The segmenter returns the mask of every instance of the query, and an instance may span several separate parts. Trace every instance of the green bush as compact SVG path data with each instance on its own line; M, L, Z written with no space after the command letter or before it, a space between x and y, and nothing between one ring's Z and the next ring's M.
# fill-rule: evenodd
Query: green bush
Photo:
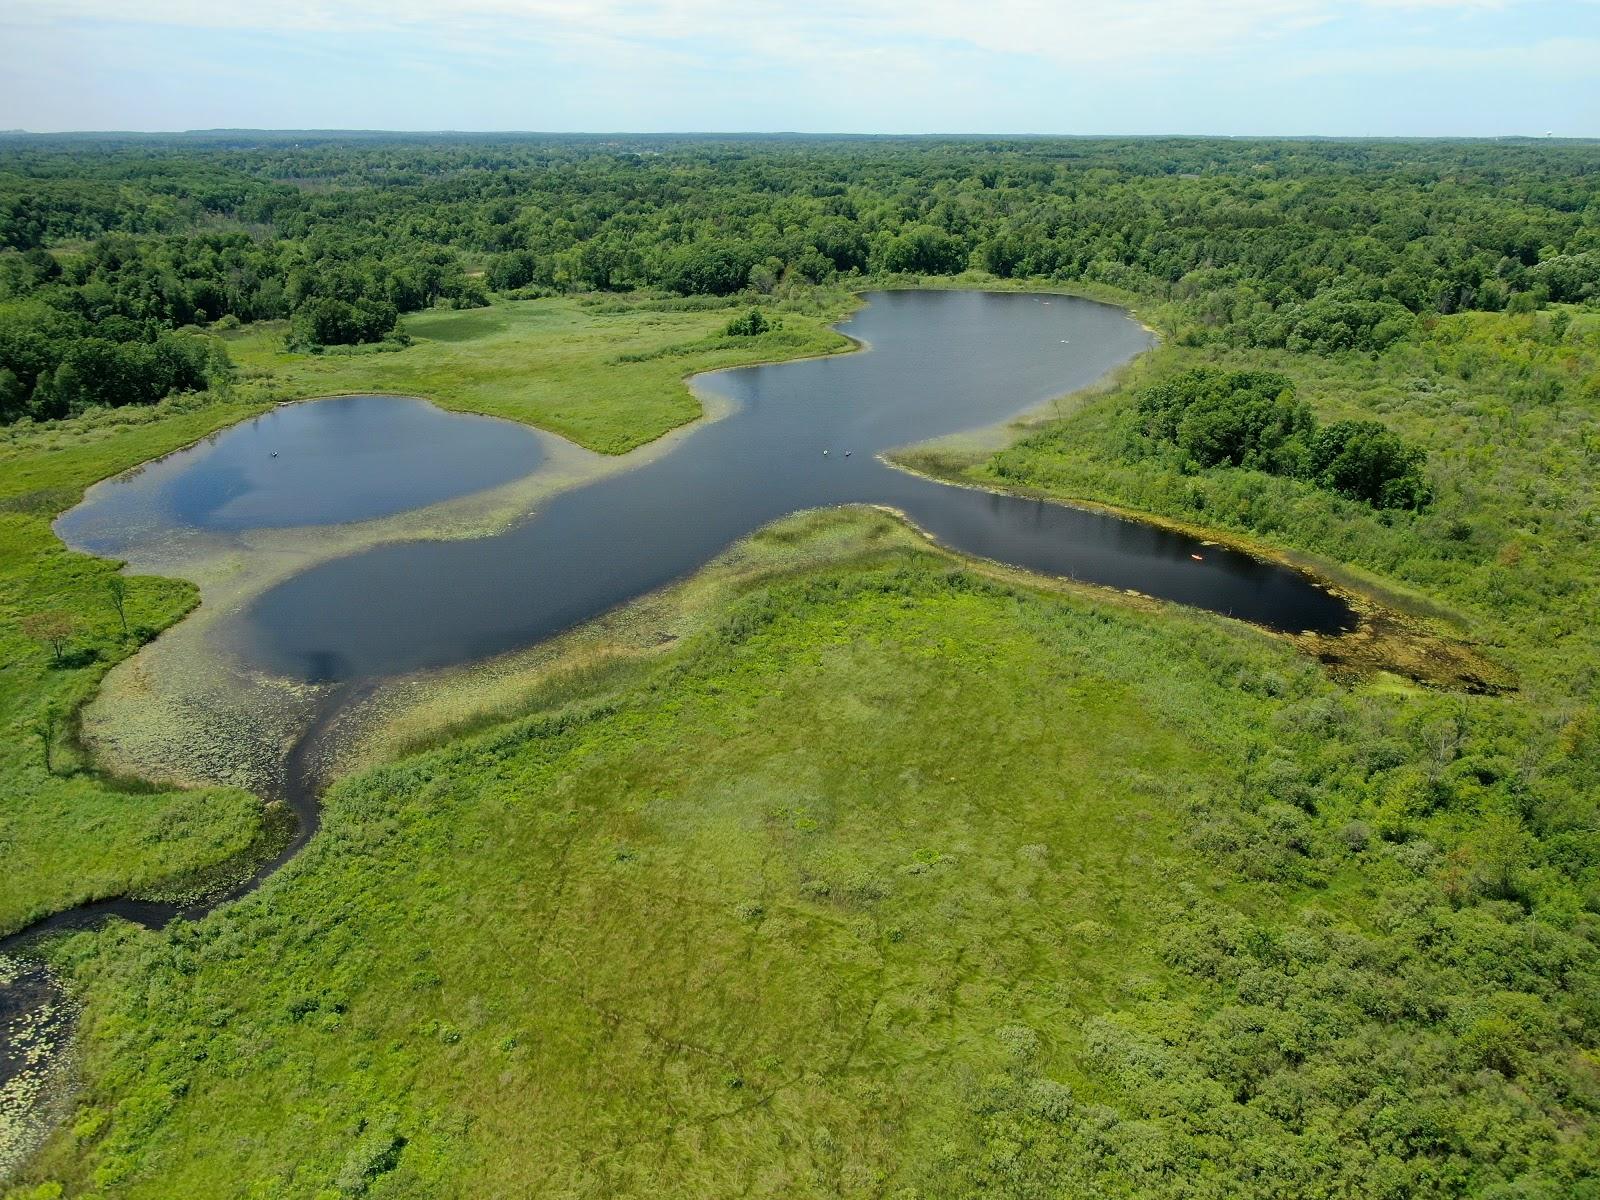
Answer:
M1201 467L1228 465L1265 470L1277 474L1297 474L1304 455L1306 436L1316 424L1310 410L1294 397L1294 386L1287 377L1275 372L1253 371L1226 372L1200 367L1143 391L1137 404L1149 435L1176 443Z
M1135 405L1143 438L1177 447L1185 465L1201 468L1239 467L1303 480L1378 508L1421 509L1432 495L1422 472L1427 455L1375 421L1347 419L1319 429L1313 412L1295 397L1293 381L1278 372L1196 367L1141 391Z
M363 344L379 341L395 327L398 315L394 306L385 302L362 300L352 303L337 299L324 297L309 300L296 311L291 323L290 344L299 347Z
M1344 420L1325 427L1312 437L1306 466L1307 476L1320 486L1380 508L1418 509L1424 507L1432 494L1421 472L1427 455L1375 421Z
M724 330L727 335L740 337L757 336L774 327L772 322L759 308L752 308L747 312L731 319Z

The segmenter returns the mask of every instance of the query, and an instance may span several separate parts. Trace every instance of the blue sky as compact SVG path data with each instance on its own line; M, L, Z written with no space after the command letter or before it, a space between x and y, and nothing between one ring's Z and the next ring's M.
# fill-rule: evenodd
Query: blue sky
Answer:
M0 128L152 130L227 127L529 130L1144 133L1600 136L1600 0L773 0L0 0Z

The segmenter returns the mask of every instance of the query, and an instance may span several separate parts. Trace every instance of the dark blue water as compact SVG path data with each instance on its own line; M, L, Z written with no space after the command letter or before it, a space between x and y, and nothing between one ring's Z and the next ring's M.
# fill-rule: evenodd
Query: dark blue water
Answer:
M315 566L258 596L234 631L247 658L278 675L318 682L364 679L459 663L532 644L695 570L741 536L796 510L852 503L891 505L950 548L1028 569L1141 592L1283 630L1343 631L1354 624L1348 606L1297 572L1149 525L1061 505L935 483L894 469L874 457L880 451L1004 420L1038 403L1088 385L1149 346L1149 334L1121 310L1068 297L967 292L882 292L841 328L871 345L865 353L719 372L700 382L734 401L732 416L704 425L656 460L555 496L530 518L499 535L468 541L419 541L383 545ZM515 423L447 413L414 399L358 395L281 408L113 482L59 520L57 529L71 544L103 553L136 556L141 541L175 532L325 524L387 515L504 483L535 470L542 459L537 435Z
M376 518L446 500L520 478L537 468L544 457L537 434L524 426L484 417L447 412L419 399L358 394L279 408L219 433L196 446L131 472L60 518L56 530L69 544L104 553L124 552L136 544L129 534L159 532L168 527L228 532L260 528L323 525Z
M1341 631L1353 624L1348 606L1294 571L1148 525L1055 504L948 486L895 470L873 457L879 451L1001 420L1053 396L1087 385L1149 346L1149 334L1119 309L1062 297L964 292L879 293L844 329L872 346L867 353L722 372L703 382L738 403L734 415L696 430L671 452L646 465L555 496L527 521L493 538L386 545L319 565L262 594L246 615L244 640L250 657L275 673L316 682L365 678L463 662L534 643L692 571L755 528L797 510L858 502L892 505L951 548L1042 572L1139 591L1283 630Z

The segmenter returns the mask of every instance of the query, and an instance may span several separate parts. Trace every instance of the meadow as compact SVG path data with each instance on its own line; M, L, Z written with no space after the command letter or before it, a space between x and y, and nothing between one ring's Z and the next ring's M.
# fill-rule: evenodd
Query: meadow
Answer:
M321 356L286 352L281 329L249 330L234 339L240 376L220 392L177 397L150 408L132 407L0 431L0 652L0 759L9 783L0 793L0 841L13 868L0 877L0 934L77 902L116 895L183 896L237 873L272 845L262 801L235 789L174 792L100 774L74 744L75 714L110 668L193 608L198 592L184 581L131 576L120 616L109 587L117 566L64 548L49 525L95 481L177 449L278 402L341 391L395 391L426 394L441 405L512 417L558 430L589 449L618 454L699 416L700 406L681 381L696 370L849 347L848 341L805 312L785 313L783 327L754 338L722 338L729 316L726 304L676 312L672 303L586 303L562 298L415 317L415 345L388 353ZM63 624L62 655L28 624L43 615ZM43 754L46 729L52 752L48 769Z
M284 325L270 322L229 336L225 341L245 380L259 379L284 399L370 391L424 396L443 407L518 420L555 432L584 447L608 454L623 454L701 416L700 404L682 384L692 374L767 358L788 359L849 349L849 341L826 327L853 304L848 293L825 294L802 310L779 313L780 327L754 338L723 335L734 309L732 302L711 300L693 304L559 297L466 310L423 313L406 319L404 329L416 343L404 350L297 353L285 349Z
M120 616L109 587L118 565L67 550L50 530L52 517L77 500L86 485L195 440L257 410L259 405L189 400L33 431L7 430L0 442L0 705L0 842L8 869L0 875L0 933L80 901L114 895L181 895L191 890L204 873L248 858L267 834L261 800L241 792L216 789L181 793L105 777L76 749L72 738L78 708L92 696L109 667L136 651L140 644L186 614L198 600L194 587L177 580L130 577ZM63 625L62 654L27 629L27 619L50 613Z
M1590 1004L1596 967L1581 903L1550 864L1518 856L1528 835L1502 820L1491 835L1459 829L1463 808L1497 803L1489 760L1505 701L1475 712L1454 697L1338 686L1291 648L1203 616L1142 613L999 585L921 550L870 545L832 565L742 586L710 626L639 679L566 690L556 705L340 782L328 796L325 834L259 893L195 926L160 935L125 929L70 940L53 953L85 990L84 1089L73 1124L32 1167L32 1178L121 1195L697 1195L1040 1194L1090 1186L1107 1194L1283 1195L1304 1184L1368 1194L1446 1195L1463 1178L1572 1188L1594 1168L1594 1142L1554 1132L1586 1102L1588 1070L1561 1034ZM1442 799L1418 812L1416 762L1443 741ZM807 517L774 532L804 546ZM1385 820L1411 823L1404 840L1382 837ZM1438 876L1455 864L1454 903ZM1532 913L1511 897L1549 899Z
M1595 1046L1600 964L1592 800L1600 771L1600 722L1583 691L1589 631L1569 616L1590 602L1595 354L1591 317L1559 315L1450 318L1386 358L1288 363L1324 418L1376 408L1438 454L1439 511L1384 515L1289 481L1229 468L1190 473L1133 456L1118 431L1142 382L1216 355L1171 345L973 471L981 477L1195 517L1323 557L1356 545L1354 572L1391 571L1397 592L1433 595L1519 677L1516 694L1467 697L1380 676L1336 679L1289 645L1217 618L1045 590L950 561L878 514L796 517L752 539L761 568L695 594L688 630L614 670L549 659L496 689L483 715L437 714L328 793L324 834L258 893L194 925L158 934L123 927L56 943L51 956L83 992L82 1088L73 1120L28 1168L14 1195L755 1195L1588 1196L1600 1174ZM1467 377L1453 363L1483 342L1498 348ZM1517 409L1505 372L1545 399ZM1505 552L1505 529L1524 530L1524 556Z

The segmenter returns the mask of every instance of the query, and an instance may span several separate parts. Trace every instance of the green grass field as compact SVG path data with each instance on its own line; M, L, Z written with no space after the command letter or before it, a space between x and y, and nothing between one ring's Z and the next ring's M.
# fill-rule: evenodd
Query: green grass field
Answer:
M1332 677L1287 644L1214 617L1031 590L885 535L886 517L796 518L763 535L772 567L699 592L696 630L652 659L527 689L522 713L500 688L488 719L452 718L457 737L342 779L328 795L324 834L259 892L191 927L76 935L51 950L85 998L77 1110L17 1182L11 1196L844 1196L943 1197L1591 1197L1600 1174L1600 714L1595 710L1596 480L1600 472L1600 340L1591 317L1450 317L1381 358L1277 359L1324 415L1372 411L1429 446L1439 495L1428 514L1383 516L1299 485L1233 469L1169 476L1121 454L1130 391L1115 389L976 468L981 477L1145 508L1377 571L1461 611L1522 690L1486 697ZM474 340L434 340L399 353L274 366L287 388L399 387L404 362L430 371ZM590 323L591 363L671 387L692 355L617 364ZM1129 386L1210 353L1172 346L1146 359ZM485 382L496 403L540 412L534 392ZM551 321L623 320L561 300ZM435 320L493 326L493 309ZM596 446L612 418L583 417ZM386 383L346 380L368 364ZM661 342L705 335L673 325Z
M725 633L667 666L644 687L361 778L329 799L330 835L223 936L244 957L216 953L209 923L192 948L200 975L156 1003L181 1006L139 1030L186 1028L197 1011L228 1012L206 1045L201 1076L168 1061L168 1045L109 1045L111 1061L146 1063L138 1094L170 1097L139 1130L111 1114L94 1145L64 1143L59 1161L122 1176L130 1165L114 1153L167 1126L214 1132L154 1160L138 1151L149 1192L310 1194L374 1167L378 1140L406 1140L395 1165L412 1194L511 1194L530 1188L598 1195L650 1186L696 1196L773 1171L765 1190L831 1191L825 1162L803 1148L822 1128L872 1151L846 1171L885 1171L895 1148L871 1089L938 1081L956 1063L991 1064L1002 1018L1045 1026L1104 1003L1142 920L1137 903L1176 818L1173 800L1217 770L1186 730L1164 729L1117 677L1074 665L1080 631L1042 611L1019 622L1017 601L951 585L922 569L878 571L825 578L742 611ZM316 1103L291 1077L350 1081L339 1104ZM1159 798L1122 768L1137 758L1179 790ZM1024 979L1074 937L1089 952ZM245 1069L254 1042L290 1074ZM226 993L257 970L275 982L229 1000Z
M840 296L822 317L790 312L782 314L783 327L753 339L721 336L731 314L728 308L679 311L669 305L598 303L569 298L509 303L458 312L434 312L408 317L403 326L417 344L395 353L303 355L284 351L281 327L266 326L231 336L228 349L248 374L262 376L279 396L294 398L357 391L384 391L425 396L444 407L509 418L551 430L587 448L610 454L624 453L700 416L700 406L682 382L693 373L770 358L785 359L848 349L848 340L828 329L828 322L848 310L849 298Z
M1464 907L1432 892L1441 839L1467 807L1496 801L1475 769L1449 772L1449 798L1403 842L1372 833L1412 781L1407 767L1448 726L1475 750L1514 709L1503 701L1467 714L1456 699L1382 689L1350 695L1289 648L1207 617L1134 612L997 586L916 551L888 550L772 582L720 603L714 626L647 674L336 785L323 836L260 893L189 930L76 938L57 954L86 989L85 1090L75 1123L32 1168L32 1179L124 1196L791 1195L1143 1194L1194 1169L1206 1178L1186 1195L1281 1195L1301 1173L1353 1194L1439 1194L1446 1173L1572 1182L1594 1163L1594 1141L1553 1136L1587 1071L1555 1033L1598 976L1584 929L1493 901L1492 842L1471 834ZM1351 1142L1377 1121L1442 1128L1447 1151ZM1533 935L1545 948L1514 980L1479 978L1470 962ZM1519 861L1516 887L1560 890L1559 872ZM1487 1119L1498 1140L1476 1145L1466 1131Z
M123 409L43 426L7 428L0 436L0 723L0 843L9 869L0 878L0 934L79 901L129 893L182 894L196 877L241 858L265 835L259 801L236 791L173 792L108 786L70 745L72 713L91 696L108 667L137 649L138 637L125 638L106 583L115 566L64 549L49 524L95 481L176 449L280 400L345 391L398 391L425 395L443 405L506 416L559 431L591 449L619 454L699 415L699 405L682 382L689 373L718 366L848 347L817 317L785 313L783 328L756 338L722 339L728 310L667 312L646 302L600 305L557 299L411 317L417 344L400 352L352 356L288 354L276 329L242 330L231 343L244 375L227 400L188 396L148 410ZM152 635L181 617L196 601L195 589L181 581L131 579L126 609L130 626ZM66 666L56 665L53 650L24 631L25 619L43 613L64 613L71 625ZM52 711L61 719L53 770L46 771L37 726ZM643 361L618 363L623 353Z
M263 833L261 801L238 791L173 792L111 785L96 775L70 744L72 713L93 694L108 667L137 650L141 629L147 637L182 617L197 601L194 588L179 581L135 577L128 582L126 613L132 637L125 637L107 585L116 565L69 551L56 539L49 522L93 481L179 447L257 410L248 404L171 404L156 411L134 412L27 432L9 430L0 445L0 688L0 840L7 869L0 876L0 932L81 901L126 893L180 893L195 874L243 856ZM62 665L49 647L26 633L23 623L30 615L64 613L71 624ZM51 771L46 770L38 727L50 712L59 719Z

